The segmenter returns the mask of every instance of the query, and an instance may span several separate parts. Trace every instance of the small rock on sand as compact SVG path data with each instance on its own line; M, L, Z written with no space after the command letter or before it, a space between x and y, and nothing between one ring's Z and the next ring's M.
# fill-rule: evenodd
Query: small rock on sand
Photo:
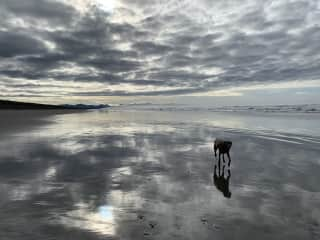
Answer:
M154 228L157 224L156 223L150 222L149 224L150 228Z
M204 224L208 224L208 220L206 218L202 217L201 220L202 223Z

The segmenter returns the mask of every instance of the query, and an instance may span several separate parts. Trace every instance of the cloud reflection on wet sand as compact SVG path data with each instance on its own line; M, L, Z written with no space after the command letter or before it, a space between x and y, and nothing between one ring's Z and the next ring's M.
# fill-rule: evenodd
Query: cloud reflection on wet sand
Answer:
M113 113L92 112L83 114L60 115L50 119L54 122L30 131L24 131L2 140L0 144L0 181L1 203L0 217L5 220L0 223L0 239L48 239L52 238L65 239L77 237L83 239L103 239L107 236L113 239L139 239L146 237L156 239L221 239L242 239L250 236L261 239L294 239L315 238L319 236L320 215L319 172L320 168L318 145L295 144L288 142L280 142L220 129L197 123L182 124L175 122L147 119L140 119L129 122L125 121L126 114L122 113L122 121ZM231 167L225 166L225 175L229 169L232 175L229 182L231 197L227 199L214 183L214 169L215 159L212 150L212 142L215 137L228 137L234 143L231 150L232 162Z

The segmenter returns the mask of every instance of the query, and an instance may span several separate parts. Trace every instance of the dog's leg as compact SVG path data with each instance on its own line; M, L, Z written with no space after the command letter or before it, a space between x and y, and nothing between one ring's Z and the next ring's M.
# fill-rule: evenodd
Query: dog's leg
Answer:
M228 165L230 168L231 162L231 158L229 152L227 152L228 159L229 159Z
M217 147L215 143L214 146L214 153L216 158L217 155L216 150L217 152Z
M231 172L229 168L228 171L228 172L227 180L228 184L231 176Z
M223 179L224 177L225 165L223 165L222 174Z
M225 161L224 152L222 155L223 159L223 163L225 163Z
M214 176L217 176L216 171L217 171L217 167L218 166L214 165Z

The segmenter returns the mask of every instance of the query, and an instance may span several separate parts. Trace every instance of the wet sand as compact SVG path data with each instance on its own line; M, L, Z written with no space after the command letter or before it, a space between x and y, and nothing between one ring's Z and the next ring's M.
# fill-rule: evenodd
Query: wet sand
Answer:
M6 130L6 136L0 136L0 239L172 239L319 239L320 235L320 137L315 129L313 134L309 134L320 116L300 118L260 116L242 117L238 115L213 113L209 115L194 114L188 119L184 113L107 111L93 111L88 113L56 114L38 117L33 116L30 121L20 121L21 113L1 114L1 131ZM233 141L230 166L214 157L212 145L215 138L223 138ZM275 131L281 122L286 122L290 127ZM260 124L269 128L259 130ZM22 126L17 131L15 125Z
M64 110L14 110L0 109L0 130L2 137L6 134L11 134L26 131L28 132L35 128L37 128L45 124L49 124L51 120L50 117L62 114L66 114L79 113L83 112L83 110L72 110L68 109Z

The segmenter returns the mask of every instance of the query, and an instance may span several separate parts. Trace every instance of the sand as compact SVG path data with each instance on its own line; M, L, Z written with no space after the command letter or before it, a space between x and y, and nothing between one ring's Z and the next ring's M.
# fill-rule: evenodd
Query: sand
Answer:
M21 112L1 112L1 131L7 131L0 138L0 219L0 239L191 239L316 239L320 237L320 174L320 138L317 133L308 135L314 119L305 118L306 127L300 118L268 116L245 116L214 113L210 114L153 112L99 111L68 114ZM233 141L230 153L232 162L230 166L214 157L212 146L215 137ZM295 130L282 128L278 131L283 118L287 118L288 125L296 126ZM274 123L274 128L258 130L270 118ZM187 114L193 114L188 119Z

